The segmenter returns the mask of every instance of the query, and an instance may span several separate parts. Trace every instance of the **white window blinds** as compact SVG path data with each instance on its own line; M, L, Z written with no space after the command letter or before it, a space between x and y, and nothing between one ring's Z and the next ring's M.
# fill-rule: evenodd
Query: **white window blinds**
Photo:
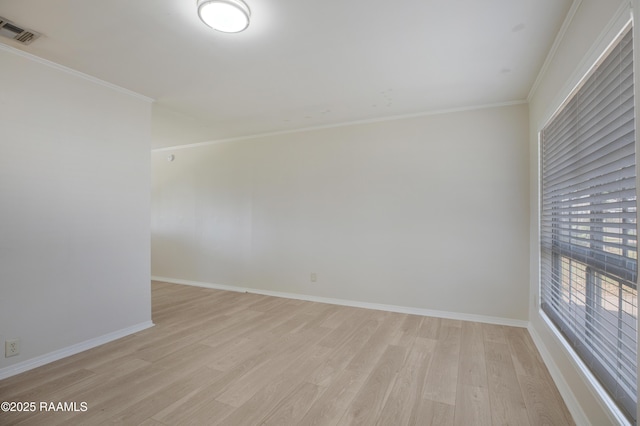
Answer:
M541 132L541 307L630 421L636 423L637 379L637 250L635 138L632 33L629 29L587 77Z

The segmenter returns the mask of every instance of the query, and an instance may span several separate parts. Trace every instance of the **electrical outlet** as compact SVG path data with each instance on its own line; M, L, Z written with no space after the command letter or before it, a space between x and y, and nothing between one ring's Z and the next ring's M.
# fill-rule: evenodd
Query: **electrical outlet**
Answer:
M5 343L5 358L7 358L13 356L19 355L20 351L20 339L13 339L11 340L6 340Z
M310 275L310 281L312 282L316 282L317 280L317 274L314 272L313 271Z

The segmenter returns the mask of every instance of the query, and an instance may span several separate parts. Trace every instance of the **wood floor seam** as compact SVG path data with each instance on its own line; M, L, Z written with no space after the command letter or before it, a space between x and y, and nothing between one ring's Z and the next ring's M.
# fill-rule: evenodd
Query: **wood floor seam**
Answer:
M379 426L480 425L574 425L573 420L527 330L522 328L372 310L158 282L152 282L152 316L157 326L1 381L1 401L39 400L87 403L87 411L0 413L0 425L100 425L115 424L153 426L188 425L375 425Z

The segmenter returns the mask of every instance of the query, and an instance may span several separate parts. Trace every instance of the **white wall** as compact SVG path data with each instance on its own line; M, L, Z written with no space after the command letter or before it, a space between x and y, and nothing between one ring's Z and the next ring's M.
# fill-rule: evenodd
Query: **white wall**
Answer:
M150 326L150 251L149 247L150 173L150 125L151 105L147 100L124 93L7 47L0 47L0 342L4 349L4 339L21 338L21 355L9 358L0 355L0 378L137 329Z
M183 149L155 151L152 157L152 276L289 293L518 320L528 319L528 190L527 105L515 105L262 137ZM318 282L310 283L310 272L317 272ZM175 154L175 162L166 161L169 154Z
M155 102L152 106L151 135L153 148L159 148L194 143L211 140L219 132L214 123L203 122L200 120L177 112L167 108Z
M613 39L629 18L628 2L615 0L583 0L579 5L574 16L561 39L547 69L541 76L539 84L530 97L529 107L530 113L530 159L531 205L530 245L531 258L530 265L530 329L556 381L578 424L606 425L618 422L575 363L556 335L545 321L539 311L539 259L538 214L539 210L538 189L538 133L563 100Z

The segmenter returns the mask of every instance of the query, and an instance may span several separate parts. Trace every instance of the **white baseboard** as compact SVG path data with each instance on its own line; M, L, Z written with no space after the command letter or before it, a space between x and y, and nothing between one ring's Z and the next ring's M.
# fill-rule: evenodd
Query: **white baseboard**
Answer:
M491 324L511 326L525 328L529 326L528 321L480 315L434 310L419 308L365 302L300 294L241 287L194 281L166 277L152 276L152 280L176 284L188 285L213 289L258 294L277 297L346 306L393 312L449 319L478 322Z
M159 281L168 283L186 285L206 288L213 289L231 291L236 292L249 293L247 292L256 293L250 289L236 286L217 284L186 280L165 277L155 276L151 276L151 281Z
M116 331L64 348L48 353L44 355L29 359L7 367L0 369L0 380L10 377L58 360L87 350L118 339L154 326L153 322L147 321L142 323Z

